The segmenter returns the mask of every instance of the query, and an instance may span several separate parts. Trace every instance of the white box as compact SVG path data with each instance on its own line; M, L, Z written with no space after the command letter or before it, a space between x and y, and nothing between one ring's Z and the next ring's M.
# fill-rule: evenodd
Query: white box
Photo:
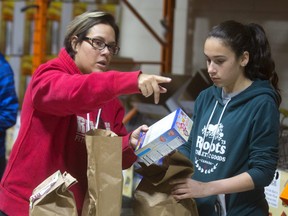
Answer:
M183 144L188 141L189 135L193 124L191 118L180 108L171 113L166 116L149 127L149 130L140 134L140 136L135 153L138 156L139 160L143 162L148 166L157 161L171 152Z

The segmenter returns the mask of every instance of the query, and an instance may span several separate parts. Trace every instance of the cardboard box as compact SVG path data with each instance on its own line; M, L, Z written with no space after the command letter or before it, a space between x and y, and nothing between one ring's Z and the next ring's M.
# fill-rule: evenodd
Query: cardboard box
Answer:
M136 155L138 156L139 160L143 162L148 166L156 162L160 159L174 150L183 144L188 141L189 136L192 126L192 120L180 107L173 112L169 114L149 127L148 133L141 133L140 136L137 147L135 151Z

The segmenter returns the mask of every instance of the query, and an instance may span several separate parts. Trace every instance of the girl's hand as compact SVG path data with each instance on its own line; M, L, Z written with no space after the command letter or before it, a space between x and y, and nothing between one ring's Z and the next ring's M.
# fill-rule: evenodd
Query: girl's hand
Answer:
M190 178L184 178L182 179L176 179L171 181L170 184L174 186L173 187L171 191L172 196L176 199L174 200L180 200L190 198L198 198L207 196L206 191L209 187L206 185L207 183L200 182L192 179Z

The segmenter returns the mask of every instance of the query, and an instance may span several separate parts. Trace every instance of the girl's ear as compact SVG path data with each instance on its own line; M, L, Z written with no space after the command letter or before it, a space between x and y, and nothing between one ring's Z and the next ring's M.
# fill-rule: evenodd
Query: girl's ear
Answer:
M248 64L249 60L249 52L248 51L244 51L242 57L241 58L241 62L240 63L242 67L244 67Z

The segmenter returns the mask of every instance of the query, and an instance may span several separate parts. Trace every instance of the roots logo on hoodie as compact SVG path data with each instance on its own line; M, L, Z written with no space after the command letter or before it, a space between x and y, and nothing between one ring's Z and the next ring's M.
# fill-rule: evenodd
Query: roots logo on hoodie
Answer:
M219 163L222 163L226 161L226 155L225 157L226 147L226 140L223 140L224 135L223 130L224 125L221 123L215 125L211 124L210 124L202 129L202 136L198 135L196 144L195 161L195 166L201 173L210 174L208 173L213 173L217 168Z

